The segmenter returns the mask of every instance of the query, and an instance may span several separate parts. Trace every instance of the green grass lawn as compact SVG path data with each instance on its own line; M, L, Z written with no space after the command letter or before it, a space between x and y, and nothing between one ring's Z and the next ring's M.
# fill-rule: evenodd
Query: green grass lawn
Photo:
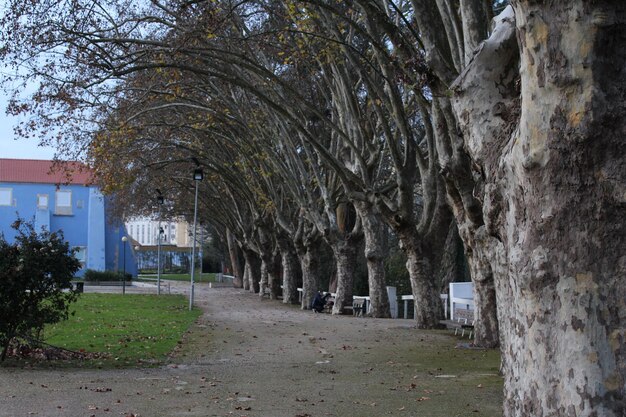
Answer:
M165 280L184 281L190 281L190 274L171 274L161 274L161 279ZM195 282L215 282L216 278L216 273L196 273ZM150 278L151 280L157 278L157 274L141 274L137 277L140 282L142 278Z
M183 295L178 295L92 294L82 294L77 303L70 308L76 313L66 321L45 328L45 342L53 345L75 351L98 352L109 354L110 358L105 360L127 365L135 364L139 362L158 363L164 360L181 339L183 334L201 313L198 307L189 312L187 299Z

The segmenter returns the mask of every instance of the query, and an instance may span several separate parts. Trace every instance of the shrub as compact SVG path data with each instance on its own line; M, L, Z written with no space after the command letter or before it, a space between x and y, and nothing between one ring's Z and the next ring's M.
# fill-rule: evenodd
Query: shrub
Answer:
M54 323L67 319L69 312L69 305L77 299L78 293L72 289L72 280L75 274L80 268L80 262L73 256L73 252L61 233L43 231L37 234L32 223L19 219L11 225L17 232L15 242L11 244L0 234L0 345L2 349L0 360L4 361L11 341L15 338L24 338L40 332L46 324Z
M89 269L85 271L84 278L85 281L122 281L124 276L123 272L111 271L98 271ZM130 273L126 273L126 281L130 281L132 279L132 275Z

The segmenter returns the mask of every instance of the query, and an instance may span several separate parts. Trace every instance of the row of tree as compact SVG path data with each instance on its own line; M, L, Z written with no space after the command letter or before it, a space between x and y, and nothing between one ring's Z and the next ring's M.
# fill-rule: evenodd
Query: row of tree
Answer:
M240 247L245 261L242 286L263 294L267 288L274 297L282 284L284 302L297 302L296 279L301 273L305 302L319 287L319 252L323 242L331 248L336 264L336 314L351 300L357 243L364 239L373 316L388 317L381 237L385 226L392 228L406 254L418 328L436 327L441 311L437 281L446 247L460 234L474 284L478 345L502 347L506 415L622 415L625 400L624 329L624 220L623 193L625 182L623 139L626 52L618 46L624 39L625 6L617 3L577 0L561 4L517 0L504 9L502 2L457 0L255 0L233 1L154 0L144 3L76 0L68 3L41 0L25 3L13 1L2 19L2 56L20 66L17 76L39 76L42 84L29 102L12 101L9 111L34 113L36 122L23 128L55 133L62 148L82 151L95 167L107 191L115 191L130 211L152 209L157 187L174 200L174 211L189 212L194 187L189 174L199 166L208 174L201 185L202 220L223 231L231 248Z

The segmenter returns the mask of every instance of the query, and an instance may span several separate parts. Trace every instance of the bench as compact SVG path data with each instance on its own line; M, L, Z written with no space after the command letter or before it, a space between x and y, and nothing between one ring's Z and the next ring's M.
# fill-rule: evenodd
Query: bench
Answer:
M411 295L402 295L401 298L404 304L404 318L408 320L408 305L410 301L414 301L414 297L411 293ZM442 301L442 303L444 311L444 316L447 320L448 316L448 294L440 294L440 298Z
M331 314L332 312L333 307L335 303L335 295L333 295L331 294L326 300L323 311L325 313Z
M354 299L352 305L352 314L357 317L362 317L366 314L367 304L366 300L363 298L359 299Z
M473 297L473 282L451 282L449 286L450 318L451 320L455 320L455 312L461 309L471 310L474 306Z
M441 320L440 323L444 325L450 329L455 329L455 335L457 335L459 330L461 330L461 337L463 337L466 330L470 331L469 332L469 338L471 338L473 334L474 324L474 311L467 309L454 309L454 320Z
M323 312L325 313L332 314L333 309L336 301L336 294L334 293L330 293L330 297L327 298L326 301ZM342 310L341 314L352 315L354 310L354 306L352 305L345 305Z

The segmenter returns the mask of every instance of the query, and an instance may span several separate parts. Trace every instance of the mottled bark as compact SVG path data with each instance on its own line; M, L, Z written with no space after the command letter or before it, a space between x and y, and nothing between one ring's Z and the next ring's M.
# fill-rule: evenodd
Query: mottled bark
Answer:
M264 297L268 293L270 299L277 299L280 294L280 259L277 253L271 252L264 252L261 256L261 271L259 283L259 296Z
M279 298L282 294L281 283L282 285L281 274L281 258L280 253L277 247L273 250L271 262L269 265L268 274L268 285L270 293L270 299L275 300Z
M502 265L502 260L497 258L501 246L499 242L486 234L485 226L471 231L464 231L465 239L468 244L467 258L471 273L473 285L473 297L475 306L474 313L475 324L474 331L474 345L487 348L494 348L500 345L499 316L493 265ZM507 315L505 303L500 314Z
M462 137L454 135L449 135L449 131L455 131L458 125L453 121L451 105L447 99L442 98L437 100L437 106L434 112L436 119L446 120L449 125L445 132L439 132L440 163L444 169L448 197L465 249L465 253L474 286L475 320L474 344L481 347L492 348L497 347L500 342L498 318L498 305L496 296L493 269L498 261L495 256L494 248L485 237L476 238L485 234L482 206L476 196L482 189L480 185L483 181L481 173L473 172L470 159L463 147Z
M497 296L502 310L503 346L505 382L504 416L625 416L626 352L626 300L626 257L622 251L626 244L626 177L624 135L626 128L626 5L622 2L576 0L568 2L513 2L520 60L521 112L516 112L514 102L507 97L500 57L507 52L502 41L500 54L488 54L488 49L481 50L457 83L456 108L470 155L485 172L485 232L507 266L504 274L495 274ZM513 25L513 14L508 13L509 25Z
M245 255L245 251L242 250L242 254L244 259L244 266L242 280L242 288L247 291L250 291L251 275L251 266L248 261Z
M312 239L305 239L305 242L296 242L296 249L300 263L302 275L302 289L303 287L301 309L310 309L311 302L316 293L320 288L319 266L320 252L322 241L318 238Z
M281 238L279 235L278 244L280 251L282 270L282 285L283 303L290 304L294 304L298 303L298 296L297 285L302 280L301 275L302 275L298 257L296 250L292 241L286 237L282 236Z
M243 248L243 254L245 261L245 272L244 289L247 287L248 290L253 293L259 293L259 284L261 272L261 265L260 260L258 256L252 249Z
M445 244L445 250L442 257L441 266L438 274L438 278L435 282L441 293L448 292L449 287L449 283L468 280L470 279L470 274L465 272L463 259L465 255L462 241L459 235L456 223L451 222Z
M492 6L492 2L488 0L461 0L459 6L463 30L463 44L464 56L463 65L465 65L470 61L477 46L486 38L488 34L489 16L491 15L490 10Z
M436 270L432 260L435 256L431 253L428 247L428 243L417 239L415 235L405 235L401 237L403 248L407 256L407 262L406 266L410 276L412 291L414 298L416 324L418 328L435 328L440 326L439 321L443 319L443 308L440 297L439 289L433 278L435 276Z
M232 269L232 273L234 277L233 282L233 286L237 288L243 288L243 275L240 269L240 265L238 247L235 238L231 232L227 228L226 232L230 263Z
M269 288L269 271L271 268L271 257L265 257L261 256L261 271L259 283L259 290L258 294L260 297L264 297L266 292Z
M367 264L368 274L369 293L371 305L370 313L372 317L385 318L391 317L389 302L385 284L384 252L383 225L380 215L374 211L374 207L370 204L366 202L355 202L354 204L361 221L365 243L365 256Z
M336 292L335 303L332 310L332 314L342 314L345 306L352 305L353 290L354 276L356 267L358 239L352 238L343 240L339 240L330 245L334 255L336 263L337 281L337 288Z

